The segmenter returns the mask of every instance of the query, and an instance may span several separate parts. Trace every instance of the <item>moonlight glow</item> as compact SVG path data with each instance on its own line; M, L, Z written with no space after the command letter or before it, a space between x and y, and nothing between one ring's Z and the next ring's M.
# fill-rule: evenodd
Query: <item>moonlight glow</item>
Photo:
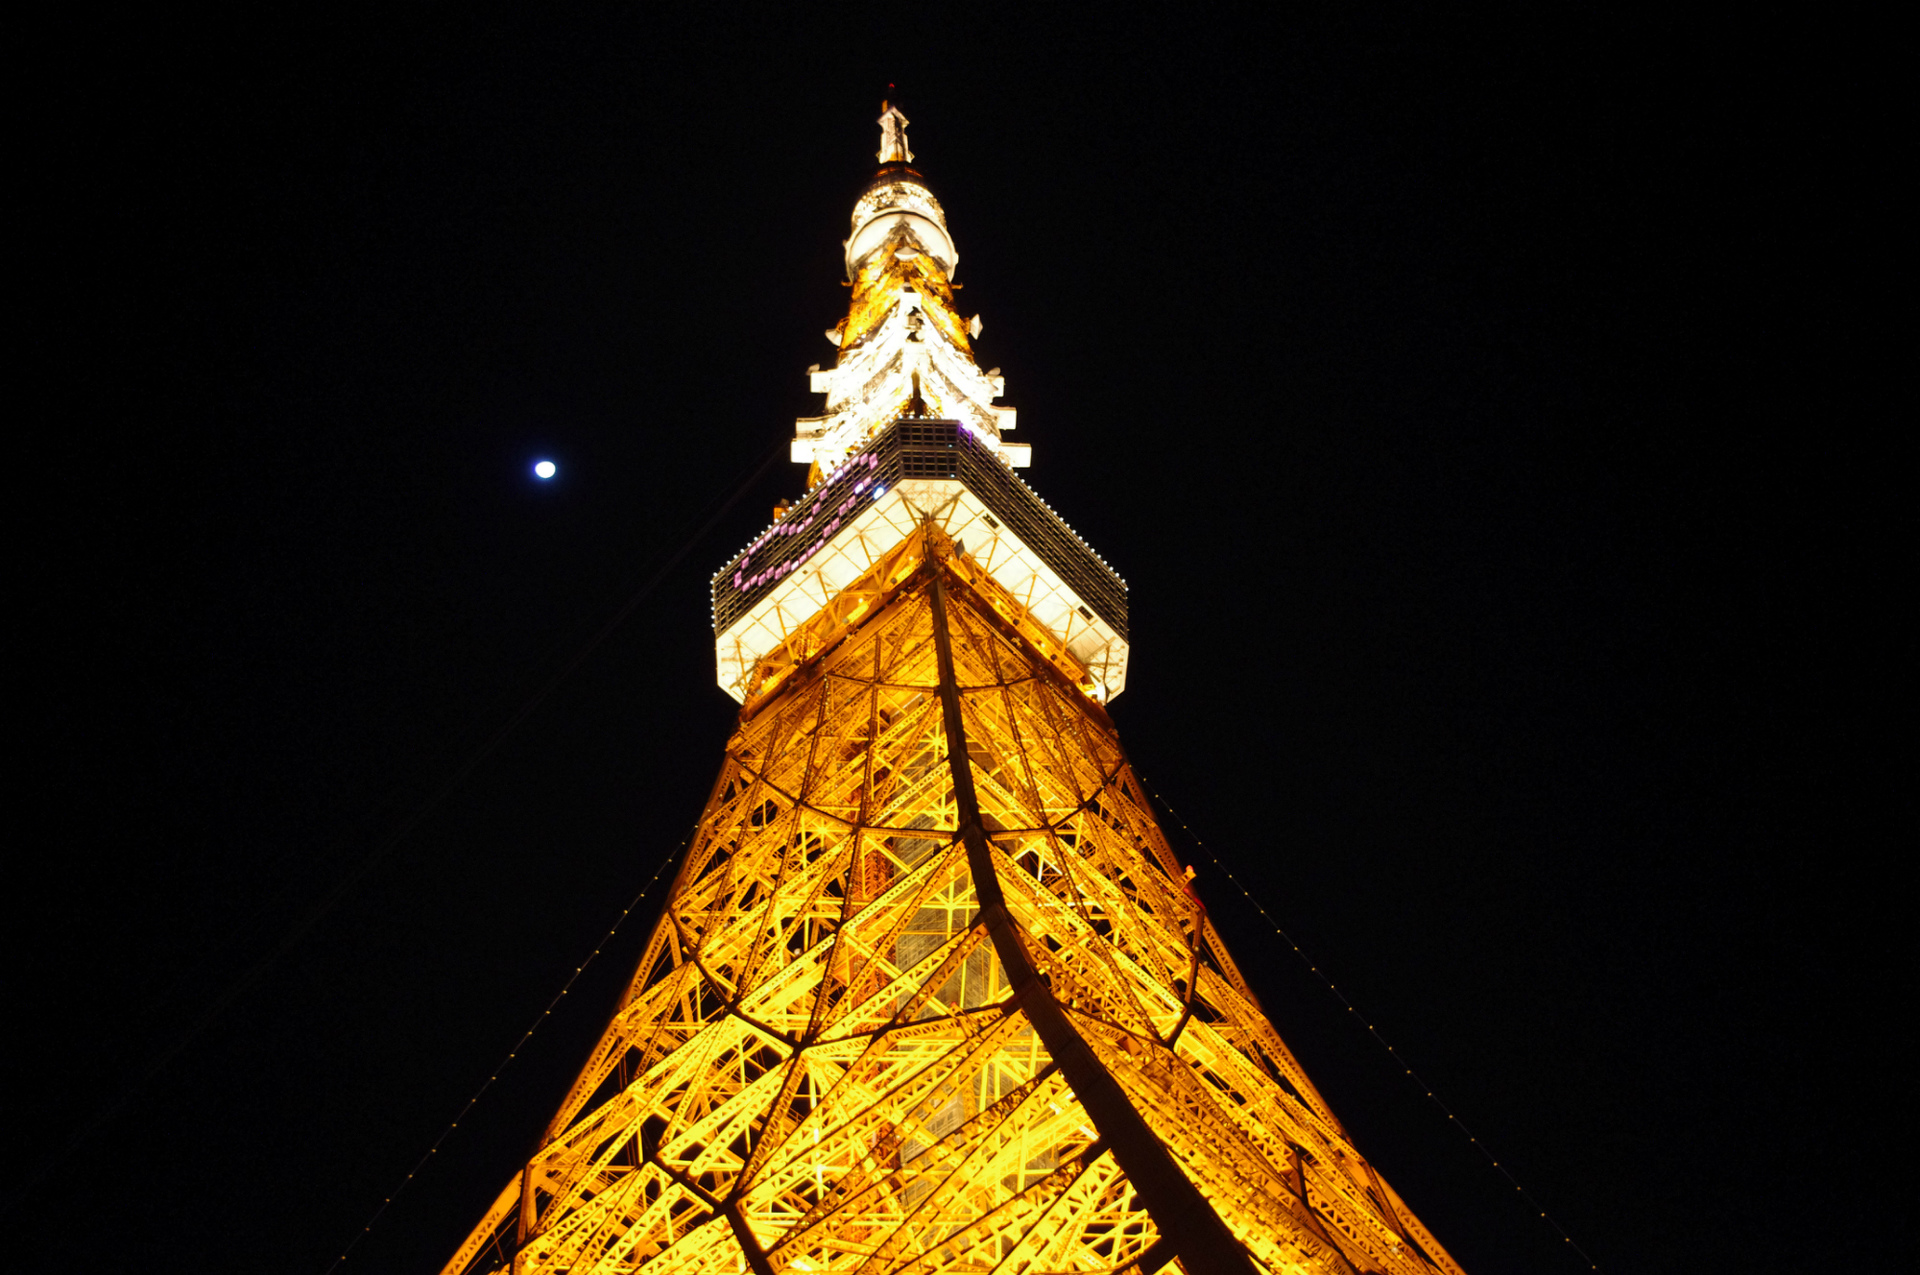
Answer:
M533 467L533 474L539 479L543 481L551 480L557 473L557 466L552 460L543 459L536 462Z

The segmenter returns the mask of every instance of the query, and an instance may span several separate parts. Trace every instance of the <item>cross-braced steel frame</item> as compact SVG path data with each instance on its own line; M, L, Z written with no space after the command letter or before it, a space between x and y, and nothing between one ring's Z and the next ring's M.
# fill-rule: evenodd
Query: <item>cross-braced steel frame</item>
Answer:
M911 561L884 563L860 612L746 706L690 851L622 1003L532 1156L448 1264L445 1272L863 1272L1309 1272L1462 1273L1356 1148L1259 1008L1161 834L1106 716L1016 624L965 557L930 524Z

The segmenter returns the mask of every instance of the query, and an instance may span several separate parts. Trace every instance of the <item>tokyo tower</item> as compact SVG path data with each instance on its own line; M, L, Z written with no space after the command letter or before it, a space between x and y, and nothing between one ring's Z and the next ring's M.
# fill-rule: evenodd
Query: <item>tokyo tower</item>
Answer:
M1125 687L1129 594L1121 579L1014 472L1030 462L997 370L980 370L952 290L957 253L941 207L914 166L902 113L884 105L879 172L855 203L845 257L852 295L832 368L809 370L826 412L798 422L792 457L810 465L808 489L712 579L719 682L742 706L708 803L620 1005L529 1158L486 1211L442 1273L987 1273L1141 1272L1464 1273L1358 1149L1275 1030L1223 945L1145 800L1104 706Z

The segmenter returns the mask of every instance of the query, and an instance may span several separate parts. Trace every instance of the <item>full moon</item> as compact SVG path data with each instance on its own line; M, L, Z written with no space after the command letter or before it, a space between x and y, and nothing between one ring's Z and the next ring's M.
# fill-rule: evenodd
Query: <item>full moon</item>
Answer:
M557 471L557 466L550 460L543 459L535 463L533 470L534 475L543 481L552 479Z

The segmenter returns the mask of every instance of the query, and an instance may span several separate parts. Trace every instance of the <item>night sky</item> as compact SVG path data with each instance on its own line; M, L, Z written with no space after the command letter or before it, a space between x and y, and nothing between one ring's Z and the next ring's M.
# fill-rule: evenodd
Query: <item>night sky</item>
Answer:
M891 81L960 248L961 310L984 316L979 362L1003 368L1036 488L1131 584L1133 666L1113 716L1207 902L1278 1026L1368 1154L1473 1275L1586 1269L1353 1019L1365 1016L1607 1272L1887 1268L1912 1261L1911 1193L1873 1163L1913 1131L1913 1069L1891 1053L1910 1013L1911 631L1894 618L1911 589L1909 415L1868 385L1875 364L1912 355L1863 317L1893 296L1866 179L1893 166L1868 135L1873 77L1847 71L1872 37L1747 13L1725 20L1517 3L1503 8L1165 10L1155 19L894 4L692 24L661 10L317 5L74 20L30 58L15 333L12 726L17 741L6 934L9 1251L20 1269L323 1273L489 1076L500 1075L343 1269L432 1273L525 1155L612 1006L662 897L657 887L550 1015L542 1011L683 838L707 795L736 707L714 684L705 581L804 480L781 459L689 550L688 542L818 402L804 376L846 304L840 249ZM1208 858L1235 873L1361 1011L1350 1016Z

